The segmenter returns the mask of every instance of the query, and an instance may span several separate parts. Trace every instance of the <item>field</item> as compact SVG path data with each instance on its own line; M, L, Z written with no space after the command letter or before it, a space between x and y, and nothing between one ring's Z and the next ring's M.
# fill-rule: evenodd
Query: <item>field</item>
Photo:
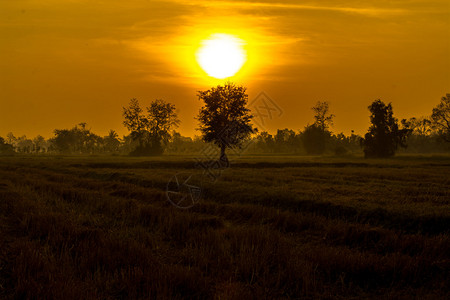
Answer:
M122 299L126 298L175 299L272 299L276 298L331 299L373 298L402 299L450 299L450 157L402 157L385 160L365 160L361 158L276 157L240 157L214 181L203 179L201 200L189 209L179 209L170 204L166 197L167 182L177 173L200 174L192 157L165 156L158 158L102 157L0 157L0 299Z

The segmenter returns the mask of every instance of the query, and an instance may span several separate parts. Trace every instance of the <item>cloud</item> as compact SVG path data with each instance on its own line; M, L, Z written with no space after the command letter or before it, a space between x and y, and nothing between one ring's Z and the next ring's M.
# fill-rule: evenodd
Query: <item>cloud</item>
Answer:
M353 6L340 6L313 4L308 5L295 3L290 3L270 2L272 1L264 2L242 1L204 1L200 0L196 1L190 1L170 0L174 2L192 5L207 8L225 8L256 9L260 8L277 9L321 11L328 11L352 14L357 14L374 17L401 15L407 14L411 11L403 8L387 8L372 6L363 7Z

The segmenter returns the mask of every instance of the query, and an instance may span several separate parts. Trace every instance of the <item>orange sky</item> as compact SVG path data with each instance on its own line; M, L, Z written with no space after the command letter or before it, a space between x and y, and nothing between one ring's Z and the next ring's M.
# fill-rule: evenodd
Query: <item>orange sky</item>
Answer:
M179 131L185 135L197 135L195 118L200 105L195 93L224 81L209 78L195 63L195 51L203 39L214 33L234 34L246 42L248 61L232 80L247 87L251 99L264 90L283 111L282 116L266 121L266 129L273 132L278 128L301 129L313 120L311 108L317 101L329 101L332 112L336 115L333 131L348 133L353 129L360 134L367 130L369 113L366 107L375 99L393 103L394 113L399 119L431 114L431 110L450 89L450 4L449 0L375 1L344 0L340 1L211 1L35 0L0 0L0 137L11 131L17 136L25 134L30 138L40 134L50 138L54 128L70 128L85 121L95 133L105 136L110 128L122 134L127 133L122 124L122 108L135 96L143 105L159 97L177 105L182 123Z

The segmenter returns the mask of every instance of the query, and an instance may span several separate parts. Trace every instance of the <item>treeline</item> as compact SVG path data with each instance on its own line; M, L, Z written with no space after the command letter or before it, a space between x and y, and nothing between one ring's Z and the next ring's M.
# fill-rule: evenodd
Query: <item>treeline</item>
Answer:
M4 155L11 155L15 153L30 154L69 154L73 155L82 154L106 154L127 155L135 150L136 144L129 135L121 137L112 129L107 136L102 137L85 128L86 124L82 123L71 129L55 130L55 138L45 139L39 135L31 140L24 136L16 138L12 133L8 134L6 139L0 137L0 153ZM258 133L245 143L245 153L262 154L326 155L358 155L363 153L361 146L361 136L353 133L346 135L342 133L337 134L327 131L323 137L312 124L297 132L290 129L278 129L274 135L264 131ZM424 132L418 127L407 138L407 148L399 151L406 153L439 153L450 152L450 144L445 142L441 134L431 130ZM210 145L203 142L200 136L186 137L175 131L171 133L171 138L165 148L165 154L197 154Z
M4 155L11 155L15 153L30 154L68 154L72 155L83 154L93 155L101 154L127 155L135 151L136 144L129 135L121 137L112 129L107 136L102 137L85 128L85 122L83 126L78 125L71 129L59 130L55 137L46 139L39 135L31 140L24 136L16 138L12 133L8 134L6 139L0 138L0 153ZM311 125L299 131L288 129L278 129L274 135L264 131L258 133L245 143L245 153L254 154L282 154L305 155L361 155L363 151L361 144L361 136L353 133L346 135L342 133L337 134L327 131L324 139L316 132L314 127ZM440 134L433 131L423 133L417 128L407 138L407 148L399 150L403 153L441 153L450 152L450 144L445 142ZM171 138L164 150L166 154L198 154L211 144L204 143L200 136L186 137L175 131L171 133ZM242 150L237 150L240 155Z
M17 153L28 154L56 153L67 154L88 154L111 153L118 153L123 147L123 142L114 130L110 130L109 135L102 137L94 133L86 127L87 123L81 123L70 129L58 129L54 130L54 137L47 139L39 135L32 139L27 138L25 135L20 137L15 137L13 133L8 133L5 139L1 139L5 145L9 145L9 149Z
M81 123L70 129L58 129L54 130L55 136L49 139L46 139L40 135L31 139L24 136L17 137L12 133L8 133L6 138L0 137L0 154L6 155L19 154L58 154L81 155L109 154L126 155L134 152L138 144L131 135L125 135L121 137L113 130L110 130L108 135L103 137L94 133L90 129L86 129L87 123ZM197 153L203 149L206 145L198 135L193 138L182 136L179 132L173 131L170 135L170 141L165 147L165 152L173 154L190 154Z
M240 143L241 149L235 148L237 153L262 154L327 155L359 155L364 153L366 157L390 157L397 151L411 153L439 153L450 152L450 94L447 94L433 110L430 117L404 119L399 122L393 115L392 105L376 100L369 106L371 125L364 137L356 134L333 133L332 128L335 115L331 114L328 102L319 102L312 108L314 120L313 124L308 124L302 130L278 129L274 135L266 131L257 131ZM47 139L39 135L31 140L25 136L15 137L13 133L8 133L5 139L0 136L0 155L12 155L16 153L29 154L49 154L91 155L100 154L123 155L159 155L163 153L172 154L199 154L207 148L218 147L205 140L204 136L185 137L175 130L179 123L174 105L161 100L152 101L149 107L142 109L136 99L132 99L128 107L123 107L124 125L131 133L121 137L112 129L106 137L93 133L86 123L81 123L70 129L54 129L54 137Z

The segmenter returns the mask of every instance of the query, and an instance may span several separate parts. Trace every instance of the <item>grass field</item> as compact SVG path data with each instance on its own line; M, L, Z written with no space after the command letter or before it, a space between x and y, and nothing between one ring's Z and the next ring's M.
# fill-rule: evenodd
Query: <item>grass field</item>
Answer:
M450 299L450 157L403 157L385 160L366 160L359 158L268 157L241 157L214 182L204 180L202 199L188 211L174 207L166 200L166 187L170 178L179 172L199 174L192 158L171 156L151 159L120 157L24 157L0 157L0 299L121 299L125 298L256 299L292 298L319 299L385 298L390 299Z

